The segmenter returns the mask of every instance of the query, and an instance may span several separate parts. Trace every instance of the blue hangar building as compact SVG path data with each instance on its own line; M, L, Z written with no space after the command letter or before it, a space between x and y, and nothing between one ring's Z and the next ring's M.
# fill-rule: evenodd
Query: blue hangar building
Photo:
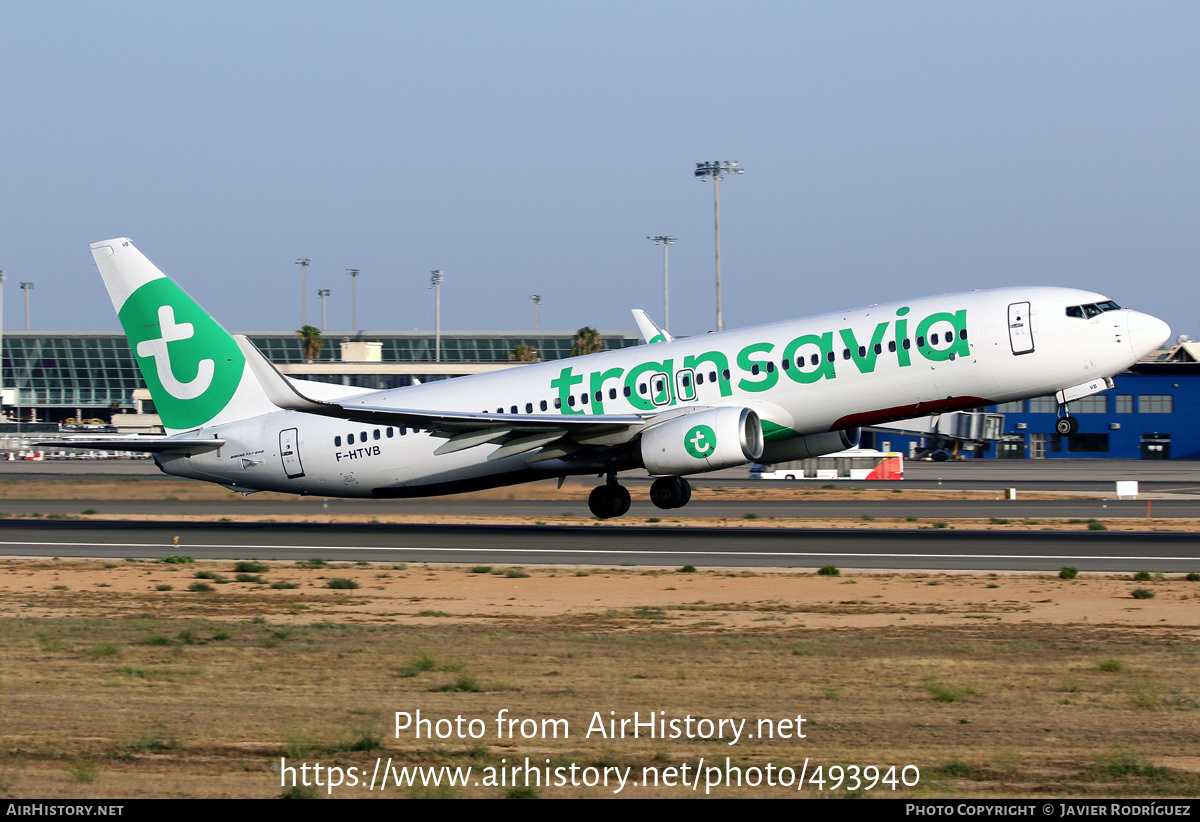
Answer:
M1057 403L1053 395L978 409L1004 415L1001 438L973 451L975 457L1009 459L1095 458L1153 459L1200 459L1200 344L1184 340L1172 347L1155 352L1115 378L1116 388L1070 403L1070 413L1080 421L1078 433L1067 438L1056 433ZM876 432L864 448L888 443L893 451L914 447L938 447L951 451L954 443L905 436L890 432ZM959 448L961 456L973 453Z

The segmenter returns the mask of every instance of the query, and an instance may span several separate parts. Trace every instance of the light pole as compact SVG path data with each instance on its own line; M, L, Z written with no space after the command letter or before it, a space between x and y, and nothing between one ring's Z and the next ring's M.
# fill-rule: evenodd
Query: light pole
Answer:
M716 161L696 164L694 175L705 181L712 176L714 183L715 239L716 285L717 306L716 311L717 331L723 330L722 298L721 290L720 233L719 198L719 183L726 174L742 174L745 170L735 161Z
M539 319L539 309L542 302L542 295L535 294L530 296L530 298L533 302L534 306L535 322L535 331L540 330Z
M435 362L440 362L440 287L444 279L444 272L440 270L433 270L431 273L431 286L435 291Z
M301 313L302 317L301 330L307 325L306 318L306 270L312 259L307 258L296 258L295 263L301 265L302 273L302 281L301 292L302 296L301 305Z
M35 283L22 281L19 285L24 292L25 312L25 330L30 330L29 295L29 291L33 289Z
M359 269L351 268L346 270L348 274L352 277L352 321L353 329L357 334L358 328L357 324L356 301L356 284L357 278L361 272Z
M664 303L663 330L669 332L669 298L668 275L668 249L669 245L674 243L678 238L673 236L665 235L649 236L646 238L663 247L664 261Z
M326 329L326 298L331 295L330 289L318 289L318 295L321 300L321 331L324 333Z

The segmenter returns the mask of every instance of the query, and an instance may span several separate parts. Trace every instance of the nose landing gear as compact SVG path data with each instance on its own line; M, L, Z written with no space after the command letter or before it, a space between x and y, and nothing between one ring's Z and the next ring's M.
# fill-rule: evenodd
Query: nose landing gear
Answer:
M1055 427L1057 433L1063 436L1071 436L1078 432L1079 428L1079 423L1077 418L1070 416L1068 406L1064 404L1059 408L1062 415L1056 420Z

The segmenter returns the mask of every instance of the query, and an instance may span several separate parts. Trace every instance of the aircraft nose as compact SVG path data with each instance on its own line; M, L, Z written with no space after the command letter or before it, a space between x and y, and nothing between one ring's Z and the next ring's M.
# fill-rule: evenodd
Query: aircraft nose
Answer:
M1148 354L1158 349L1171 336L1171 328L1163 321L1150 315L1135 311L1129 311L1129 336L1134 353L1139 360Z

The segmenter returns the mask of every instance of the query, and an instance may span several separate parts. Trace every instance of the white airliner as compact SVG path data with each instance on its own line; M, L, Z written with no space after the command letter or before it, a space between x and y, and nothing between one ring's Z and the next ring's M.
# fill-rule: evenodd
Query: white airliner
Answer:
M692 494L685 476L755 462L775 463L840 451L858 444L859 427L1056 393L1060 405L1059 432L1070 436L1078 428L1067 403L1113 387L1112 377L1155 349L1171 334L1166 323L1092 292L1052 287L1002 288L903 301L690 338L672 339L643 315L638 321L651 344L403 388L367 391L284 377L245 337L230 335L124 237L94 244L92 250L168 436L70 440L77 447L148 451L168 474L214 482L245 493L263 490L326 496L397 498L445 494L547 478L594 474L608 478L592 492L588 506L601 519L625 514L631 495L617 480L618 471L643 468L656 478L649 497L661 509L682 507Z

